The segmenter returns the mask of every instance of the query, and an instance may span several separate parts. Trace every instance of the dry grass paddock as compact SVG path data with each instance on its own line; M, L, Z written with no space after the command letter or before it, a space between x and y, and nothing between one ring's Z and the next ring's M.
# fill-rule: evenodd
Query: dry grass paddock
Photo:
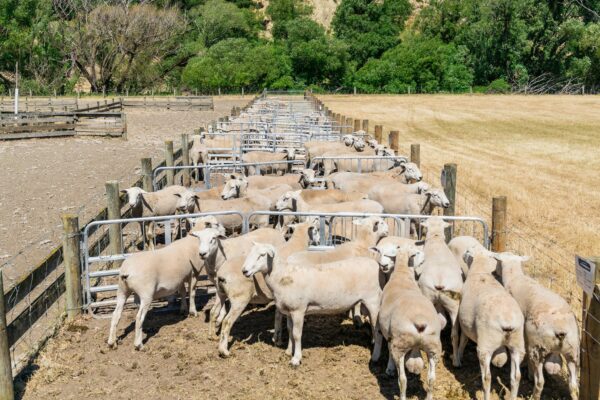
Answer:
M351 117L370 120L370 130L376 124L383 124L385 134L391 130L399 130L401 151L410 155L410 143L421 144L421 162L425 172L425 179L436 185L440 184L440 171L445 163L458 163L457 213L490 217L492 196L506 195L508 199L509 246L512 250L535 256L529 267L531 272L575 303L580 291L575 285L573 254L591 256L600 255L600 158L600 96L514 96L470 95L354 96L320 96L331 111ZM580 304L574 304L574 309L580 309Z

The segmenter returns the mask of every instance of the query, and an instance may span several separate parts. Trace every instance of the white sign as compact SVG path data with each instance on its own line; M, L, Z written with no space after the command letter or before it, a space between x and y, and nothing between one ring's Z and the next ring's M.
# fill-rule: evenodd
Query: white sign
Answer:
M578 284L588 295L592 295L595 285L596 265L592 261L576 256L576 279Z

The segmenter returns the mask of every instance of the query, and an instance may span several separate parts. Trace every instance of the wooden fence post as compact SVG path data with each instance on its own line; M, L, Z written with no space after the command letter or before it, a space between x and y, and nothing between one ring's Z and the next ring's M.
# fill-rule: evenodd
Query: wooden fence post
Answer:
M121 138L124 140L128 140L128 136L127 123L126 113L123 113L123 112L119 115L121 116L122 126L122 133Z
M590 297L584 291L583 295L582 306L588 312L583 314L580 355L580 365L579 400L598 400L600 397L600 346L598 343L600 336L600 303L597 299L600 294L600 273L596 272L594 295ZM589 260L595 263L596 267L600 266L600 257L590 257Z
M4 294L3 279L1 271L0 274L0 342L0 400L14 400L14 392L12 368L6 318L6 311Z
M382 125L375 125L374 129L374 133L375 139L380 144L382 144L383 138L383 129Z
M189 135L184 133L181 136L182 161L182 166L190 166L189 145ZM186 187L191 186L190 169L182 169L182 185Z
M121 217L121 204L119 186L118 181L108 181L105 183L105 187L107 198L107 215L109 220L120 219ZM110 224L108 228L109 232L109 241L110 245L109 250L111 255L120 254L122 253L122 241L121 226L118 224ZM111 269L115 269L120 267L123 261L119 260L112 263Z
M442 184L446 195L450 203L449 207L444 209L444 216L454 216L455 214L456 185L457 183L457 165L453 163L444 165L443 174ZM449 241L452 237L452 231L453 227L451 226L446 229L446 240Z
M499 197L494 197L492 207L492 244L492 251L497 252L502 252L506 251L506 242L507 236L506 227L507 205L507 196L501 196Z
M165 143L165 159L167 167L174 167L174 160L173 141L167 140ZM166 186L170 186L174 185L174 181L175 171L173 170L166 170Z
M153 192L152 162L151 158L142 158L141 161L142 186L142 189L148 192Z
M357 131L361 130L361 120L359 119L354 119L354 127L353 132L357 132Z
M364 133L368 133L369 131L369 120L367 119L363 120L362 121L362 130L366 132Z
M399 154L399 131L390 131L388 138L388 142L391 149L395 151L396 154Z
M67 318L72 319L81 313L82 303L82 293L81 276L80 259L79 236L79 225L77 216L70 214L62 214L62 220L64 233L63 244L63 257L65 269L66 303Z
M420 144L411 144L411 162L415 164L420 168Z
M352 133L353 125L353 119L348 117L345 118L346 134L350 134Z

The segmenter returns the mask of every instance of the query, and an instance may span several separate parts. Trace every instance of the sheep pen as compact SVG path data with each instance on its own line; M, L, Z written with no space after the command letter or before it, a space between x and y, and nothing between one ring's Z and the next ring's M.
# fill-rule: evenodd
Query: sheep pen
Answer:
M368 326L356 328L346 316L328 317L309 316L306 320L303 337L304 361L300 369L290 368L282 349L270 343L274 307L254 307L243 313L232 330L232 357L222 360L215 350L216 342L207 339L208 324L204 318L184 318L159 306L148 315L144 329L151 344L138 353L129 346L122 346L111 352L105 345L107 320L83 315L62 326L28 368L25 380L17 380L16 388L20 398L72 398L109 396L119 398L132 398L142 396L149 398L242 398L246 399L279 398L395 398L399 393L396 379L386 376L386 362L368 363L371 341ZM460 369L452 368L450 333L447 329L442 335L444 352L438 365L434 397L450 399L480 398L482 394L477 357L474 346L468 346ZM510 380L507 369L493 369L492 398L501 398L507 393ZM565 376L559 379L549 378L545 387L546 398L567 398L569 394ZM419 377L409 375L408 398L415 399L425 397L427 374L424 370ZM118 330L118 337L131 341L134 314L130 308ZM439 176L428 167L439 159L426 154L426 180L437 182ZM523 378L519 394L525 396L532 392L532 383ZM214 298L202 296L199 300L200 309L209 310ZM478 215L478 210L461 208L460 199L456 208L459 215ZM405 147L411 143L401 136L401 144ZM505 193L511 195L512 191L500 192L494 191L489 194ZM466 169L462 167L459 184ZM454 161L441 158L442 162Z

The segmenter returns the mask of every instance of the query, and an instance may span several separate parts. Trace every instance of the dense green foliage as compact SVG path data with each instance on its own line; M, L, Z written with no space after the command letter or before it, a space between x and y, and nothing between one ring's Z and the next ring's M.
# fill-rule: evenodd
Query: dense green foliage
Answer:
M18 61L21 73L20 89L38 94L73 92L77 82L88 82L93 91L129 91L169 90L173 87L204 92L254 90L265 88L290 89L309 87L348 91L353 87L367 93L446 92L478 91L498 93L522 90L535 93L580 90L582 84L593 91L600 83L600 0L580 0L573 2L554 0L431 0L418 11L414 11L409 0L341 0L329 30L311 19L312 9L301 0L271 0L264 11L252 0L0 0L0 91L5 92L14 86L14 70Z

